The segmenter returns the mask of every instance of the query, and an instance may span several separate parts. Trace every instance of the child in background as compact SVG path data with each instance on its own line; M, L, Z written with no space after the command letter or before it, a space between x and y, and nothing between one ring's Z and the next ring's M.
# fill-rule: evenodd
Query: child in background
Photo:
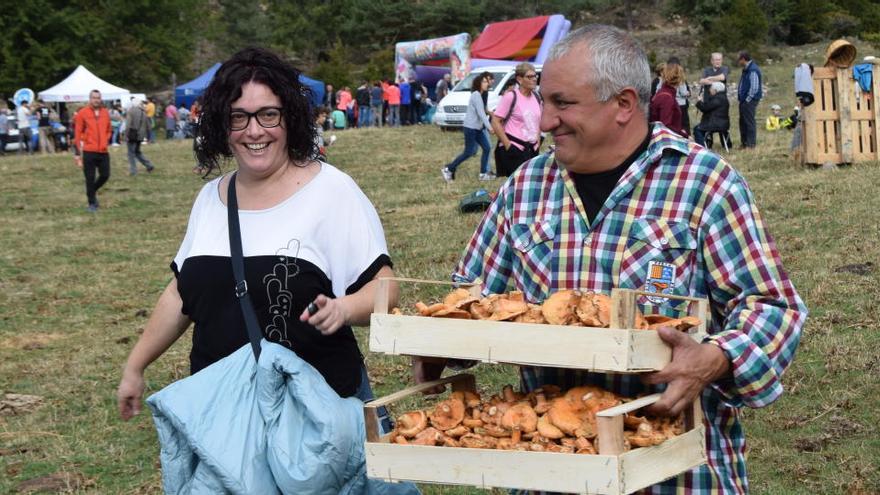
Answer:
M342 130L346 128L346 113L338 108L331 113L331 119L333 123L333 128L335 129Z
M315 121L316 135L315 139L316 149L316 159L322 161L326 161L326 148L332 145L336 139L336 135L331 135L329 140L325 142L323 135L325 123L329 112L329 108L325 106L321 106L316 108L314 112L315 116Z
M766 130L771 131L775 131L781 128L780 122L781 112L781 108L779 104L775 104L771 105L772 115L768 116L765 125Z

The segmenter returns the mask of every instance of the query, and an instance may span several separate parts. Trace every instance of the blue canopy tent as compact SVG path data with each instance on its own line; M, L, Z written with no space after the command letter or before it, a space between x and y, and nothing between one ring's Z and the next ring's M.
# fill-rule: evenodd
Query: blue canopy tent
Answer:
M178 106L183 105L190 107L195 99L202 95L204 91L211 81L214 75L222 64L218 62L202 74L190 81L175 88L175 102ZM315 80L301 74L299 77L300 82L309 87L312 93L311 103L315 106L321 105L325 92L325 84L321 81Z
M219 61L206 71L194 79L175 88L175 102L177 106L185 105L188 109L192 104L204 91L221 65Z

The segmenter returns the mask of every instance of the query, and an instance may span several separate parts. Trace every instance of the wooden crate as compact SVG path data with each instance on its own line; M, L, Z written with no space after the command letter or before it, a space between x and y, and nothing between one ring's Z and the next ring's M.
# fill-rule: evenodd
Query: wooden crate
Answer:
M661 339L655 330L633 330L637 296L658 294L625 289L612 290L612 315L611 328L600 328L439 318L387 314L387 279L380 282L377 299L370 325L369 344L370 351L394 355L409 355L443 357L494 363L505 363L534 366L546 366L607 372L631 373L660 370L671 361L671 350ZM699 327L691 329L690 335L699 343L706 333L708 301L704 299L670 295L666 298L689 301L689 312L702 322ZM430 281L417 281L421 283L446 283Z
M880 125L880 109L877 105L876 99L880 92L880 65L873 65L872 92L861 91L858 82L852 78L852 69L816 68L812 77L815 100L814 104L804 109L802 162L812 164L822 164L829 163L838 164L880 160L880 145L877 130Z
M660 396L655 394L597 413L598 455L593 455L419 446L390 443L388 435L379 435L377 408L391 404L408 396L442 384L451 383L453 390L474 390L474 377L468 373L414 386L365 404L364 412L367 428L367 440L365 444L367 476L391 482L408 481L489 488L501 488L609 495L629 494L706 463L705 435L700 402L695 402L685 413L685 433L656 446L623 451L623 414L654 403Z

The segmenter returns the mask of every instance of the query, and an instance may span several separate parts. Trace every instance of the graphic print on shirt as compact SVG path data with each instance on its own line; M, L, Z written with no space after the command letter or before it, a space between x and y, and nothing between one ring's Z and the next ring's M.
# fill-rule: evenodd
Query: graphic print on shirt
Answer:
M276 251L277 262L273 267L272 272L263 277L263 283L266 288L269 305L270 321L265 330L265 334L269 340L291 348L291 344L287 330L287 319L290 318L293 294L289 289L288 281L300 273L300 269L297 262L300 246L300 241L296 239L291 239L286 246Z

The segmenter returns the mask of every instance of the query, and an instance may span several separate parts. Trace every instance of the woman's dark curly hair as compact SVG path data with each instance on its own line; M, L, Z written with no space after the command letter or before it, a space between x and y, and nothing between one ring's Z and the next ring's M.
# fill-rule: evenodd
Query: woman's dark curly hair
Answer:
M231 103L241 97L243 85L249 82L262 83L280 98L284 125L287 135L287 154L293 162L311 159L315 154L315 131L310 100L310 89L299 81L300 71L270 51L260 48L247 48L238 52L222 64L202 96L203 104L196 139L197 144L195 152L198 163L207 169L205 177L220 166L221 157L227 159L233 157L229 143L230 127L229 123Z

